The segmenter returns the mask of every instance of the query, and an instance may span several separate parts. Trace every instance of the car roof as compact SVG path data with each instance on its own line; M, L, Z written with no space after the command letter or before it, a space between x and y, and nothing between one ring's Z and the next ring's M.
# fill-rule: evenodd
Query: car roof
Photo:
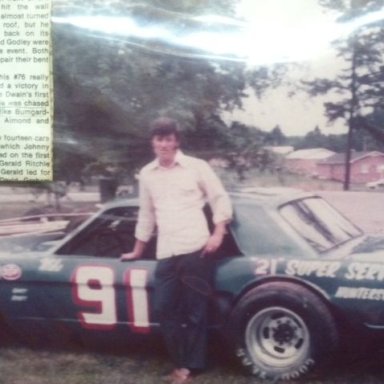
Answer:
M242 201L252 203L263 205L267 204L269 205L278 206L286 203L290 201L295 200L316 196L318 196L311 192L306 192L302 190L294 188L284 187L254 187L243 187L235 189L230 192L232 199L237 201L241 203Z
M314 193L304 191L299 189L286 187L263 187L246 186L242 187L231 188L228 192L232 199L236 203L251 203L259 205L265 205L278 206L293 200L302 199L307 197L316 196ZM105 204L100 208L107 209L116 208L124 206L138 207L139 203L139 198L124 198L122 199L118 199Z
M122 207L122 206L127 207L138 207L139 205L139 199L137 198L118 198L118 199L107 202L101 205L100 208L104 210L104 209L108 209Z
M269 209L274 209L293 200L297 200L309 197L313 197L318 195L297 189L282 187L244 187L240 188L235 188L229 191L228 191L234 205L241 204L255 205ZM99 210L92 215L75 229L75 230L67 235L71 237L75 236L77 232L81 231L85 227L97 216L110 209L119 208L130 207L134 208L139 206L139 200L136 196L131 198L120 198L100 205ZM57 252L62 247L65 242L64 238L53 250L53 252Z

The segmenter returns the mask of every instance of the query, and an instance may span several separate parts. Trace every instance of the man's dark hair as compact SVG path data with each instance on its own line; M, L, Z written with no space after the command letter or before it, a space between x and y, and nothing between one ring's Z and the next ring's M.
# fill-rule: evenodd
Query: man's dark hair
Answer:
M166 136L174 134L176 138L176 139L180 140L180 130L178 122L174 119L166 117L162 117L155 119L150 125L150 137L152 138L156 136Z

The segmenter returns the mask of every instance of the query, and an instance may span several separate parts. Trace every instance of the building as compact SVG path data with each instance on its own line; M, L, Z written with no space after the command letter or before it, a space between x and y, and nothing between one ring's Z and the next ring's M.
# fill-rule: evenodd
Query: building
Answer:
M303 175L306 175L314 177L318 177L318 170L317 165L319 162L327 159L336 154L334 152L324 148L313 148L311 149L305 149L294 151L288 154L285 158L285 168L291 172Z
M277 155L284 156L286 156L294 151L294 147L292 146L264 146L264 149L269 151Z
M352 183L361 184L377 180L384 177L384 153L378 151L364 152L358 152L352 151L350 165L351 163L350 180ZM317 163L317 173L319 178L338 181L344 181L345 177L345 154L336 153L332 156L322 160Z

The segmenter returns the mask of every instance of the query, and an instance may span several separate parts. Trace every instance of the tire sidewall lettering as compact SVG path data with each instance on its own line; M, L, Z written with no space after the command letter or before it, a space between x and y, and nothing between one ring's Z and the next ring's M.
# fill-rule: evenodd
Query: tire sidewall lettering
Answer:
M270 282L255 288L244 295L233 312L231 319L232 337L234 338L235 354L242 365L254 375L260 378L266 378L286 380L296 379L304 375L327 360L327 354L331 355L333 349L337 348L338 339L336 325L325 303L317 296L306 288L289 282ZM273 307L280 307L295 315L305 324L309 345L302 355L298 354L297 360L283 368L266 368L262 360L258 361L252 352L247 349L245 334L247 325L252 318L261 311ZM322 327L322 316L324 312L326 325ZM322 332L317 332L320 328Z
M237 347L236 354L239 358L241 355L241 360L242 365L248 368L251 374L255 375L262 379L266 379L270 378L268 373L263 368L252 362L252 359L250 355L244 347ZM278 379L287 380L296 379L310 371L316 364L316 360L312 358L308 358L299 366L293 370L289 372L285 372L280 374L276 374L272 379Z

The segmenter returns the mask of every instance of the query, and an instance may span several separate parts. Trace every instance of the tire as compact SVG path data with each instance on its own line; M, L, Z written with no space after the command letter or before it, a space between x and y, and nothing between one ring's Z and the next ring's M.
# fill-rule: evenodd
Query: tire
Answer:
M307 289L293 283L283 282L271 282L251 290L240 300L233 312L230 323L231 333L235 346L236 356L245 367L254 375L263 379L284 380L296 379L303 376L315 367L323 366L337 348L339 339L336 324L327 306L319 297Z

